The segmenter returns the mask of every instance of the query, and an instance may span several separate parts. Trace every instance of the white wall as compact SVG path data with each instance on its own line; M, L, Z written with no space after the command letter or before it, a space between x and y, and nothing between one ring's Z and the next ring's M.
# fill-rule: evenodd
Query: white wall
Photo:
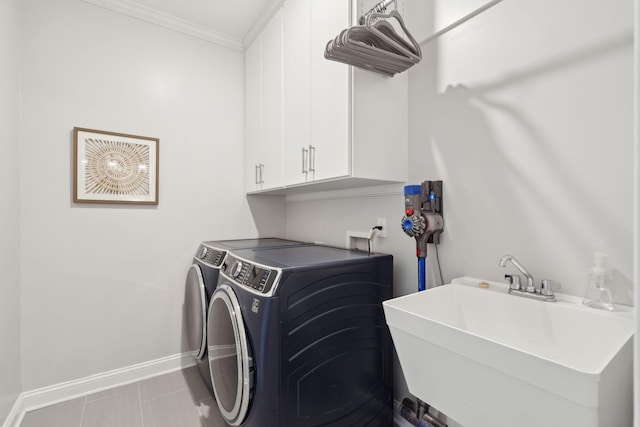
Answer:
M640 396L640 338L638 334L640 331L640 315L638 309L640 306L640 260L638 254L640 254L640 124L637 118L640 111L640 33L640 1L635 0L635 47L634 51L635 55L635 105L634 112L636 117L635 124L635 165L634 169L635 175L635 205L634 258L634 274L636 307L635 361L634 366L635 373L634 396L635 394L634 423L634 427L640 427L640 399L637 398Z
M536 282L545 277L561 281L565 293L582 296L593 250L609 253L619 302L633 303L633 0L597 1L507 0L422 48L424 60L410 72L410 162L409 169L410 183L417 184L428 179L444 181L445 230L439 250L444 281L465 275L500 281L506 272L517 273L513 268L503 269L497 266L501 255L512 253L533 273ZM404 207L400 190L390 195L328 199L290 198L287 204L287 237L316 240L343 245L345 229L367 230L378 216L387 216L390 238L374 242L377 249L395 254L396 294L401 295L417 290L414 243L399 230ZM402 399L406 389L397 370L396 398ZM434 251L430 247L429 263L433 265Z
M0 77L0 144L0 158L2 162L0 170L0 332L0 425L4 421L21 390L20 367L20 288L19 284L20 276L20 198L19 194L20 118L20 0L5 0L0 3Z
M333 196L324 199L292 198L283 210L277 198L251 198L250 211L242 191L242 55L78 1L23 0L23 45L22 270L23 382L27 390L181 352L182 285L188 264L198 241L208 238L230 238L280 234L286 216L288 237L344 245L344 230L365 230L380 216L387 217L389 238L375 241L374 249L395 255L396 295L414 291L416 274L413 242L399 230L402 213L401 186L391 187L376 196ZM445 281L464 274L499 280L505 271L497 267L498 257L511 251L536 275L563 280L564 291L581 296L591 250L609 251L621 300L630 301L632 266L632 1L601 2L508 0L425 48L423 63L410 72L411 184L427 179L444 179L446 232L439 250ZM160 206L151 208L74 205L71 201L71 128L80 126L160 137ZM18 328L4 325L19 323L17 304L5 304L19 298L18 277L18 161L5 165L0 186L2 205L0 337L10 362L0 361L0 420L20 389L19 357L5 349L19 346ZM15 76L2 83L2 141L18 140L17 41L3 36L0 40L2 75ZM1 3L2 30L18 32L18 0ZM19 159L18 143L0 145L0 158ZM398 378L398 399L407 393Z
M182 352L182 307L185 275L200 240L251 237L258 235L243 189L243 54L159 27L77 0L22 0L23 58L22 260L22 367L24 390L28 390L164 357ZM156 207L73 204L71 188L72 130L77 126L160 138L160 204Z

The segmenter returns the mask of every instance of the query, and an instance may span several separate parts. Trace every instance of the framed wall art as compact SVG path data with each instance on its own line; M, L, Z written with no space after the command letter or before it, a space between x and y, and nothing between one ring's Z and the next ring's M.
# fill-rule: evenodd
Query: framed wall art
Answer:
M159 139L148 137L74 127L74 138L73 201L80 203L118 203L158 205L158 197Z

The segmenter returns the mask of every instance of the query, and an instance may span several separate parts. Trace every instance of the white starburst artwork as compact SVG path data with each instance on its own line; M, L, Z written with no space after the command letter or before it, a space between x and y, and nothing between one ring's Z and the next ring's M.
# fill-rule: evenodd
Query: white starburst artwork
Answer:
M158 139L116 133L75 128L74 133L75 156L74 195L74 202L135 203L157 204L157 177Z
M120 194L136 196L147 196L149 192L149 177L148 173L149 159L149 151L148 146L140 144L134 144L126 142L87 138L85 142L86 146L85 179L85 192L89 194Z

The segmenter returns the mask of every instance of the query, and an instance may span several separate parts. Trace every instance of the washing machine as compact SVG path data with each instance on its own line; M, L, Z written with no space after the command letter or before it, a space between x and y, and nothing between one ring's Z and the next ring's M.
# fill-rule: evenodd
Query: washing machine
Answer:
M384 319L382 301L392 298L393 256L314 245L263 249L235 250L227 254L221 268L217 287L210 300L208 320L213 327L208 327L208 357L212 383L217 403L228 425L245 427L372 426L393 426L392 369L392 341Z
M185 291L184 313L185 317L184 322L184 340L187 351L192 353L195 357L198 370L208 386L213 392L211 382L206 353L207 308L210 299L217 285L220 267L228 251L236 249L277 247L307 245L307 243L277 238L260 238L256 239L250 239L207 241L200 244L194 257L193 262L187 273Z

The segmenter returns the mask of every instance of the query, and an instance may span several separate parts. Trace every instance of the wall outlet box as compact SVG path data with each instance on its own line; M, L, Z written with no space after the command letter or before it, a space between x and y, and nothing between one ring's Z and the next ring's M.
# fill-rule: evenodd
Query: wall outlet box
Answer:
M387 223L386 218L377 218L377 220L376 225L382 227L382 229L377 231L376 236L377 237L382 238L386 238L387 236Z

